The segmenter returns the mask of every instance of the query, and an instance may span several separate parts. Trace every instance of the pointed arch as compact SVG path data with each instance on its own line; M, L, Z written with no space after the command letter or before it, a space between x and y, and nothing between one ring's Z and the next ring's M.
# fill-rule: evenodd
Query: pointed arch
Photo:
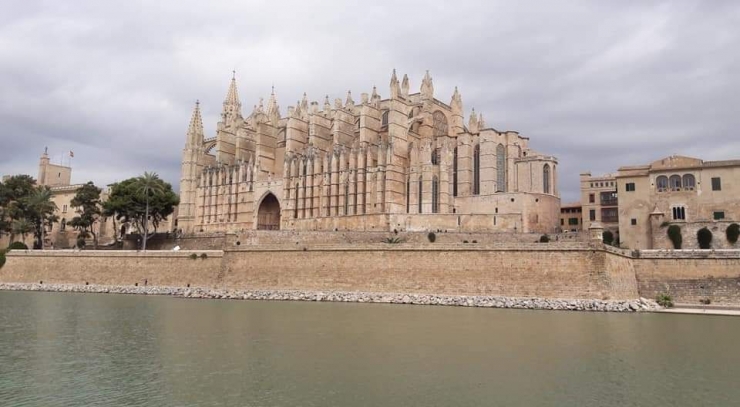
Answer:
M550 168L549 164L545 163L543 167L543 191L546 195L551 193L551 187Z
M442 111L438 110L433 113L432 119L433 117L433 136L434 138L442 136L446 136L449 134L448 129L448 122L445 114Z
M256 229L261 230L280 230L280 216L281 210L279 202L275 195L271 192L267 192L262 198L258 207L257 222Z
M458 194L458 148L456 145L453 150L453 185L453 197L456 197Z

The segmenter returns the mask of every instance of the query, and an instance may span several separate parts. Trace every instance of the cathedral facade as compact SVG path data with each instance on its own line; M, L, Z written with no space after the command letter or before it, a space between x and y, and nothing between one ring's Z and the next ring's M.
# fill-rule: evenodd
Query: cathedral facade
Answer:
M273 91L265 106L261 101L247 117L243 117L235 77L231 80L215 136L205 138L200 108L196 102L183 151L178 224L185 233L235 232L253 229L273 230L430 231L551 233L558 231L560 201L557 186L557 158L530 150L529 139L513 131L500 131L486 125L482 117L473 110L466 122L461 96L456 87L449 104L435 98L433 80L427 71L418 93L409 93L410 85L406 74L400 82L393 71L388 97L383 98L374 86L371 93L362 93L357 103L349 91L345 100L308 101L306 96L282 116Z

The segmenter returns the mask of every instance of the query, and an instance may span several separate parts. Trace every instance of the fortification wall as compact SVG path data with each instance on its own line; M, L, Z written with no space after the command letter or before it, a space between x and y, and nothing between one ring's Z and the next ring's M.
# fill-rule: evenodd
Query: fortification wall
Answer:
M211 286L216 280L222 264L223 251L197 251L198 256L205 253L208 258L194 260L188 257L191 253L166 251L149 251L145 253L133 251L76 251L56 250L54 251L12 251L7 254L6 264L0 270L0 282L43 283L68 284L128 285L182 286L190 284L194 286Z
M264 247L239 249L225 252L223 287L247 287L255 289L292 289L318 291L342 290L347 291L425 293L460 295L491 295L516 297L531 296L546 298L607 298L616 299L637 297L636 283L631 291L621 282L624 272L616 277L604 268L606 252L577 245L571 248L551 248L533 244L514 247L493 247L465 245L434 245L398 247L394 245L371 245L346 247L312 247L302 250Z
M654 298L661 293L670 294L676 303L699 304L701 300L709 299L714 304L740 304L740 251L736 250L718 251L702 250L680 251L669 251L647 250L640 252L640 257L632 259L638 284L640 295L647 298Z
M8 254L5 266L0 269L0 282L117 285L187 286L217 288L322 291L347 291L523 297L609 299L654 298L660 293L670 294L677 303L698 304L699 300L708 299L717 304L740 304L740 251L641 251L638 257L630 257L631 252L579 243L537 244L428 244L407 244L356 243L340 245L265 244L257 246L242 246L224 251L199 251L195 252L149 251L145 253L130 251L13 251ZM191 260L190 253L207 254L207 259Z

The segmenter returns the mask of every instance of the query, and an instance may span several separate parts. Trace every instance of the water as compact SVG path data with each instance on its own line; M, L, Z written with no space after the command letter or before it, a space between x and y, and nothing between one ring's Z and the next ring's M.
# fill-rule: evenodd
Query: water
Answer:
M0 406L501 406L740 406L740 318L657 314L615 314L362 304L189 300L166 297L15 292L0 292Z

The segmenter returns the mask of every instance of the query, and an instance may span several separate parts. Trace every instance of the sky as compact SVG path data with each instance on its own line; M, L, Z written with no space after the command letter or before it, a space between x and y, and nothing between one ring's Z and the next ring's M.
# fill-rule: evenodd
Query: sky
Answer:
M0 17L0 174L37 174L38 158L46 146L54 162L69 162L72 150L73 182L90 181L102 185L153 171L178 188L182 148L195 100L200 100L207 137L213 136L231 76L235 69L244 116L274 87L282 114L306 92L310 100L344 98L351 89L355 100L376 85L382 97L388 97L391 71L409 75L412 90L417 90L427 69L434 79L435 97L448 103L456 85L460 89L467 118L471 108L483 114L488 126L501 130L514 130L529 138L531 149L558 157L560 194L564 203L578 200L578 174L590 170L594 175L616 171L619 166L645 164L676 153L709 160L740 159L740 2L728 1L437 1L291 1L87 1L4 0Z

